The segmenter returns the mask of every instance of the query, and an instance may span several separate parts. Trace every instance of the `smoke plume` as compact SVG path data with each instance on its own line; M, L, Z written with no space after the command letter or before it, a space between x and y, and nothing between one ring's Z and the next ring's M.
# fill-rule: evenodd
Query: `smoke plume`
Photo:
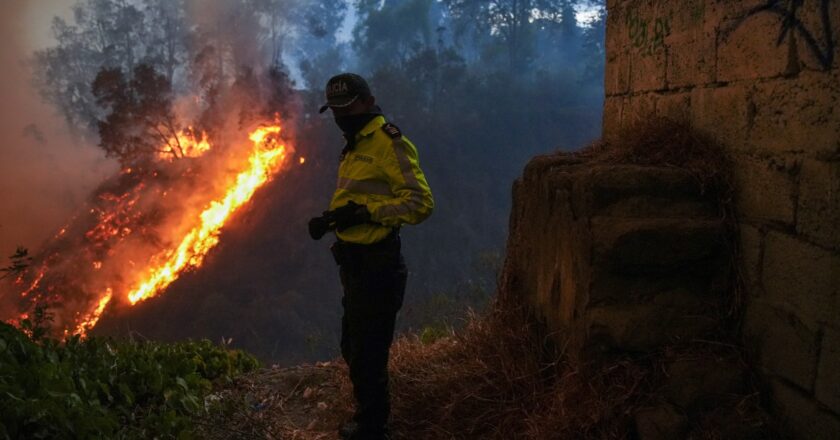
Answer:
M12 254L17 245L36 248L59 228L101 180L117 168L93 143L74 139L65 123L50 107L43 103L31 84L31 74L27 59L39 42L35 40L40 36L45 39L49 35L48 20L32 20L42 14L49 17L55 16L56 2L31 2L21 0L11 0L0 3L0 39L3 43L3 50L0 54L0 94L3 98L0 107L0 256L5 257Z

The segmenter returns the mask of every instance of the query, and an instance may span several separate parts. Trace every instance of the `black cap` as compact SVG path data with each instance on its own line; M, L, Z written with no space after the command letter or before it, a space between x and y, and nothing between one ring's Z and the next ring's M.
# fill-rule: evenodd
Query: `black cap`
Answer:
M366 97L371 95L370 89L365 79L359 75L352 73L341 73L329 79L326 86L325 93L327 101L324 105L320 107L319 113L323 113L327 108L334 107L345 107L351 104L360 97Z

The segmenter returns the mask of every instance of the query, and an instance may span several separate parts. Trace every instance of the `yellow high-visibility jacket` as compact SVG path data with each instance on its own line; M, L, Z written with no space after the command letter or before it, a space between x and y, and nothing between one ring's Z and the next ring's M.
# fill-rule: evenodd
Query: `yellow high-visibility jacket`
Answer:
M354 243L369 244L382 240L395 228L405 223L416 224L426 219L433 212L434 200L429 186L419 164L417 149L395 126L387 123L382 115L373 118L357 135L354 148L345 154L339 167L337 186L330 204L330 210L346 205L350 201L367 206L373 223L357 225L335 233L340 240Z

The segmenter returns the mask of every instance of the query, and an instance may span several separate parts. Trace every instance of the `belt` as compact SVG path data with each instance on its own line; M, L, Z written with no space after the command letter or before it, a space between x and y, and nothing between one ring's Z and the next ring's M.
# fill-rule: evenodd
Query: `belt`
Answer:
M400 240L399 232L400 228L396 227L385 237L381 240L370 244L365 244L350 242L339 239L337 239L335 245L348 250L374 250L382 248L387 248L399 242Z

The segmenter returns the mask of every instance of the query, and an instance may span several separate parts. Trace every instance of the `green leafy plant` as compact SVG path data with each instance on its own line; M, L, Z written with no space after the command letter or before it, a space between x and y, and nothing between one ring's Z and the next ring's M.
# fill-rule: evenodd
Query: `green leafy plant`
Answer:
M0 439L27 438L192 438L191 419L206 412L211 402L204 402L214 384L228 382L237 375L255 369L258 365L256 359L241 351L224 349L205 340L167 344L154 342L71 337L64 342L40 336L35 337L9 325L0 322Z

